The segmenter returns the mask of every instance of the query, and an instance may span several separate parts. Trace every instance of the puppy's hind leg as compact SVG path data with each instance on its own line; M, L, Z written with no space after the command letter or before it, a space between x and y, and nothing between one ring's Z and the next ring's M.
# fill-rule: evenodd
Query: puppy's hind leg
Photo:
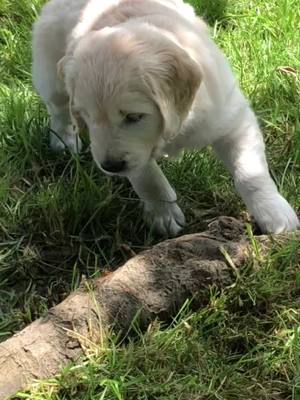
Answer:
M254 217L263 232L279 233L285 231L295 230L299 225L299 221L295 212L289 204L279 193L269 173L265 152L263 139L255 117L251 110L246 110L246 116L236 131L214 143L214 147L216 151L234 177L235 185L247 206L250 212Z
M47 107L50 117L50 145L53 150L58 151L62 151L67 147L74 152L79 152L81 148L81 142L76 132L73 127L69 110L69 98L64 86L64 82L57 76L57 61L61 54L53 55L53 49L47 49L47 46L42 46L39 40L35 37L33 52L33 66L32 68L34 85Z
M63 151L65 147L69 148L72 152L76 153L80 152L82 146L81 141L77 133L75 128L72 123L69 110L69 98L64 94L53 93L51 99L47 104L47 108L50 115L51 120L50 125L50 147L55 151Z

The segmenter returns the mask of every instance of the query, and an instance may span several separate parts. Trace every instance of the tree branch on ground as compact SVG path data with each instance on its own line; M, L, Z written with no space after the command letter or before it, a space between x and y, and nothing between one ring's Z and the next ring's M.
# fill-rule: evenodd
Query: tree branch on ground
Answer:
M129 333L132 323L136 318L141 329L145 329L155 319L168 321L175 316L188 299L192 299L192 307L196 309L208 304L209 290L212 286L221 289L232 284L239 276L239 268L244 264L252 250L251 244L244 234L245 229L242 223L230 217L221 217L210 224L208 230L202 233L187 235L165 241L135 256L115 271L96 279L82 282L79 288L61 303L49 310L48 314L34 322L17 334L0 344L0 399L5 399L28 386L33 380L54 377L68 362L75 362L84 354L90 343L103 344L108 331L112 329L123 337ZM263 236L256 239L267 248L272 242L268 237Z

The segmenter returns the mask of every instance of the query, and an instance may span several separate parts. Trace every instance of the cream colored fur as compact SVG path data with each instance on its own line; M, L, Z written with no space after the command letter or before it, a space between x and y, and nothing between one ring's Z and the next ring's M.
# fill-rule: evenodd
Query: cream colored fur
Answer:
M33 31L33 80L37 90L46 104L51 117L51 129L58 134L51 134L51 146L58 151L66 146L79 152L81 144L77 134L82 125L86 125L90 135L92 153L96 163L103 170L127 177L144 204L146 220L163 234L177 234L184 224L184 217L176 201L176 194L155 160L165 154L175 155L184 148L199 148L211 144L232 174L237 188L262 230L276 233L296 229L299 223L297 216L285 199L280 195L269 174L262 137L255 115L240 90L224 56L210 38L205 23L197 17L190 6L179 0L50 0L43 9Z

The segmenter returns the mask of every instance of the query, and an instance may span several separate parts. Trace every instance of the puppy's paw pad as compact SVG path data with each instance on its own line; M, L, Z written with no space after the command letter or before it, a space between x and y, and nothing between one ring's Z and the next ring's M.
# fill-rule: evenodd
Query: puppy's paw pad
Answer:
M148 202L144 203L144 218L149 226L153 229L158 233L164 236L174 236L178 234L182 229L185 224L185 219L184 215L178 205L176 203L160 202Z

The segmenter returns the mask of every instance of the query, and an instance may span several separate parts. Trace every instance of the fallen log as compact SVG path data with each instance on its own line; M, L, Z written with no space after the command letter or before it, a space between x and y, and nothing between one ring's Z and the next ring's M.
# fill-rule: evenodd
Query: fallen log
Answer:
M187 299L193 299L192 303L194 307L202 307L208 300L208 291L211 286L222 288L232 283L236 278L237 269L245 261L250 247L249 242L242 236L244 228L241 223L232 218L222 217L211 224L208 231L197 234L192 234L165 241L134 257L116 271L94 280L83 282L78 289L58 305L51 309L45 317L39 319L0 345L0 399L5 399L28 386L33 380L53 377L67 363L76 361L84 352L88 342L101 342L110 328L124 336L130 329L133 320L138 316L138 322L141 329L145 329L149 323L157 318L164 321L168 320L178 312Z

